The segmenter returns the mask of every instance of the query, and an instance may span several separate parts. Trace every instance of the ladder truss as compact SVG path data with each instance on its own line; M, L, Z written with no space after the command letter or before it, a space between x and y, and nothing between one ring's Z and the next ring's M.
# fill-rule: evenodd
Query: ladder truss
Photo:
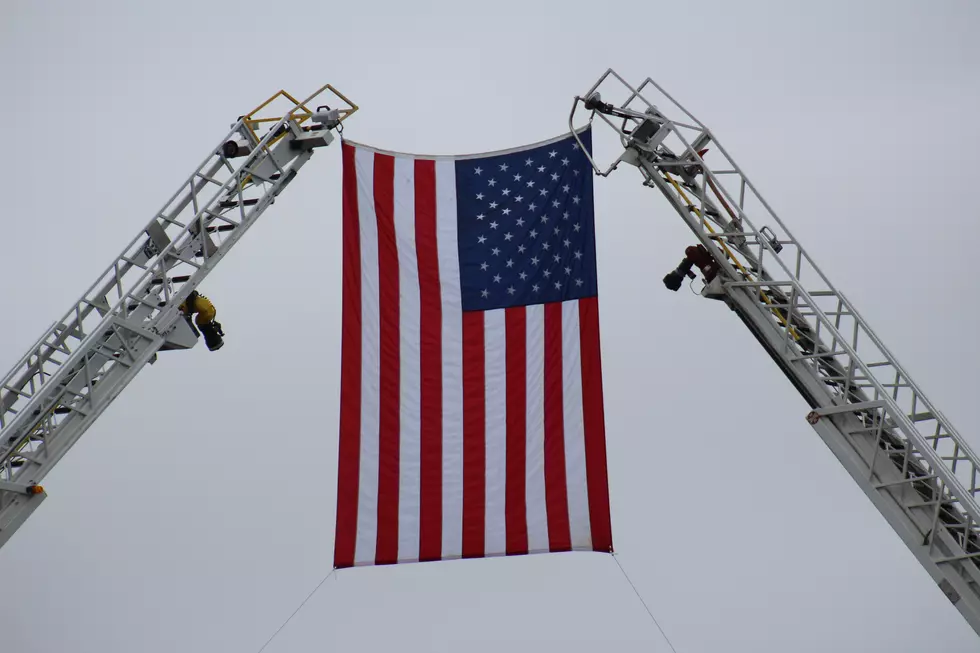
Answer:
M980 507L978 503L980 459L945 416L931 402L848 299L829 280L710 131L650 78L635 87L609 69L584 96L576 97L569 120L570 128L581 104L618 134L624 150L606 170L592 161L598 175L607 176L623 162L638 167L645 185L660 190L708 251L719 272L702 290L703 296L726 301L812 407L807 420L973 628L980 634ZM616 94L618 105L603 98L600 92Z
M0 382L0 543L1 547L47 495L39 483L146 363L155 363L158 351L191 348L199 336L177 308L286 187L317 148L329 145L342 122L358 108L328 84L302 101L281 90L249 114L240 117L199 166L73 306L45 332ZM309 109L309 105L327 90L340 104Z

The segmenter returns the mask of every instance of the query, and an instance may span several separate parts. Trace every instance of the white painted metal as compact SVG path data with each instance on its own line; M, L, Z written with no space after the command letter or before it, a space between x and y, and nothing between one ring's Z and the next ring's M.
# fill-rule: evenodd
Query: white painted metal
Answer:
M576 98L570 118L570 128L580 103L592 98L589 108L619 135L624 153L604 171L593 161L597 174L607 176L623 162L638 167L646 185L660 190L721 268L719 276L702 290L704 296L723 300L746 325L812 407L807 420L973 628L980 634L980 507L977 502L980 460L965 440L919 388L846 297L834 287L710 131L650 78L635 88L609 69L584 96ZM592 95L598 90L619 93L619 104ZM702 157L697 153L707 146L712 152Z
M332 87L325 86L300 103L282 91L269 100L290 101L280 118L268 119L252 114L239 119L197 168L72 308L35 343L0 383L0 543L1 547L47 495L35 487L146 364L156 361L158 351L190 348L198 337L177 309L283 190L318 147L329 145L341 118L333 115L326 125L305 105L327 88L346 102ZM256 130L267 125L271 128L261 138ZM341 109L345 117L357 109Z

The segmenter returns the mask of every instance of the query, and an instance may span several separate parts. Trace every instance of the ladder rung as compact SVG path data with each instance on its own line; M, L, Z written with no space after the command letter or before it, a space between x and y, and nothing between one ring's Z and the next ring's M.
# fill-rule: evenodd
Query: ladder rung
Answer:
M241 202L241 204L236 200L224 200L219 203L219 208L225 209L234 208L240 205L247 206L252 206L258 203L259 199L246 199Z

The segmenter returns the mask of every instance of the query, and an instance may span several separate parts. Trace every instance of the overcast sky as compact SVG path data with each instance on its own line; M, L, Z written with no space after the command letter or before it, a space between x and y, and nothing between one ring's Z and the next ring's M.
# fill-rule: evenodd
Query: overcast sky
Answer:
M470 153L518 146L564 133L571 102L609 66L635 82L652 75L713 131L834 282L843 289L941 410L979 450L976 246L977 203L968 195L980 177L979 5L974 0L642 3L527 2L91 2L0 0L0 110L5 156L0 159L0 365L5 371L95 278L173 192L234 120L280 88L302 96L329 81L362 106L345 133L357 142L413 153ZM339 146L319 153L203 285L227 333L224 350L165 353L143 371L44 481L50 497L0 552L0 650L20 653L255 652L331 568L335 506L340 347L341 189ZM627 167L596 183L597 244L613 534L618 556L680 653L916 651L974 652L980 642L803 418L809 408L736 318L718 303L664 290L661 280L693 238L662 197ZM345 570L324 586L266 651L665 652L668 648L608 554L573 554Z

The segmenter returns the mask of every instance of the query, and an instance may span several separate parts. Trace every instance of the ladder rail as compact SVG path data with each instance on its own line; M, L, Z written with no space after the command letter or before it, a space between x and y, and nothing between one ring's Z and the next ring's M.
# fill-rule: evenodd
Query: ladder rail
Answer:
M830 281L709 129L650 78L635 88L609 68L584 96L576 98L569 119L570 128L580 101L617 133L625 150L605 171L592 159L596 173L605 177L625 161L641 170L645 184L661 191L722 270L701 294L725 301L741 318L813 409L807 419L973 628L980 634L980 509L976 501L980 463L973 449L924 393L850 301ZM616 79L628 92L625 101L611 105L592 95L609 79ZM643 94L651 88L686 116L690 123L675 121ZM709 166L702 154L708 144L720 153ZM767 269L779 270L774 279Z

